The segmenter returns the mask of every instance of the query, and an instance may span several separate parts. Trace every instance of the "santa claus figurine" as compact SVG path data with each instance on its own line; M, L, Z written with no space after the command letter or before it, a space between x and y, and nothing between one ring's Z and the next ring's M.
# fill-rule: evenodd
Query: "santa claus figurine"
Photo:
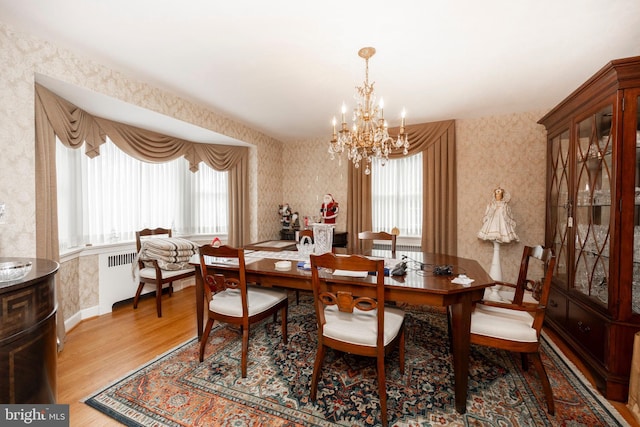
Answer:
M323 199L323 203L320 210L320 213L324 223L330 224L334 224L339 210L338 202L336 202L331 194L325 194Z

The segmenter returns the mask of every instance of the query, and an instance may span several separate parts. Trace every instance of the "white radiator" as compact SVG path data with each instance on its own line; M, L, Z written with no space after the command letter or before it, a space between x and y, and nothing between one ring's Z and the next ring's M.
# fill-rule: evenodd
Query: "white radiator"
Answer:
M404 244L396 243L396 252L418 252L422 251L420 244ZM384 250L391 250L391 243L377 242L373 244L373 249Z
M132 276L132 264L136 257L136 252L124 251L104 253L99 255L99 314L110 313L114 303L134 298L138 283L137 279ZM151 286L149 288L152 292L155 288ZM145 287L144 294L148 291Z
M136 278L132 274L132 264L136 259L137 253L129 250L123 249L124 250L104 253L99 254L99 315L112 312L113 304L130 299L131 307L138 285L137 267L136 270ZM195 279L184 279L173 283L173 290L178 291L186 287L195 283ZM155 293L156 288L154 284L146 284L143 289L141 295L151 293Z

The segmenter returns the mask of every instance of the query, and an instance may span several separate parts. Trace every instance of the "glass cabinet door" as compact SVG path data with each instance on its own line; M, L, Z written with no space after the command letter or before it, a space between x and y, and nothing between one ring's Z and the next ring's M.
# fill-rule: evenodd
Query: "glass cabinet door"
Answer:
M549 203L549 225L551 228L551 244L557 260L555 267L554 278L559 282L564 284L568 283L568 271L567 266L569 262L567 249L568 235L568 230L571 226L568 222L571 215L571 207L568 188L569 174L569 158L570 136L568 130L551 139L550 154L551 168Z
M574 288L598 302L606 306L608 302L610 224L611 218L612 147L611 125L613 106L609 105L595 114L586 118L577 124L577 135L575 176L576 186L574 217Z

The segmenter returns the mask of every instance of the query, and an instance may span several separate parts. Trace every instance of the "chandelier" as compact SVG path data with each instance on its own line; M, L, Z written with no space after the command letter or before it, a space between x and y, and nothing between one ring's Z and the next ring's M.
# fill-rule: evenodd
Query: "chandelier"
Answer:
M403 154L407 156L409 145L408 136L405 132L405 111L403 110L399 133L396 139L389 136L387 123L384 117L384 106L382 97L377 105L374 91L374 83L369 83L368 68L369 59L375 54L376 50L372 47L365 47L359 50L358 55L365 60L366 68L364 86L356 86L355 97L357 104L353 112L353 123L352 128L348 129L345 117L346 111L346 106L342 104L342 117L340 130L336 131L336 117L332 119L333 133L328 150L331 155L331 159L335 159L335 154L341 154L346 150L348 159L352 161L355 168L359 168L362 161L365 165L365 174L370 175L370 164L374 158L379 160L384 167L389 155L394 150L403 148Z

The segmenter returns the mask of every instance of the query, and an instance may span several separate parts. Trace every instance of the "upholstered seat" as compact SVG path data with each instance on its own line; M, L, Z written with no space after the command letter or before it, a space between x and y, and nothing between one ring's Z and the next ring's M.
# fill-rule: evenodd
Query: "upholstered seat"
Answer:
M250 317L270 309L283 301L287 299L287 293L281 290L257 287L249 285L247 288L247 300L248 316ZM240 289L227 289L216 294L214 298L209 303L209 310L225 316L239 317L243 316L242 296Z
M353 313L343 313L339 311L337 305L333 305L325 307L325 318L326 322L323 329L323 333L325 337L356 345L375 347L377 344L377 310L365 311L354 308ZM385 307L385 327L383 343L386 346L396 339L402 328L404 317L404 312L400 309L392 307Z
M173 270L160 270L160 275L161 279L165 279L174 278L181 276L186 273L193 275L195 272L194 268L187 268L189 269ZM139 274L141 278L150 279L156 279L156 269L152 267L146 267L139 270Z
M474 334L497 338L522 342L538 342L538 337L536 331L533 327L534 318L527 312L490 307L485 307L479 304L474 311L471 326L471 333Z

